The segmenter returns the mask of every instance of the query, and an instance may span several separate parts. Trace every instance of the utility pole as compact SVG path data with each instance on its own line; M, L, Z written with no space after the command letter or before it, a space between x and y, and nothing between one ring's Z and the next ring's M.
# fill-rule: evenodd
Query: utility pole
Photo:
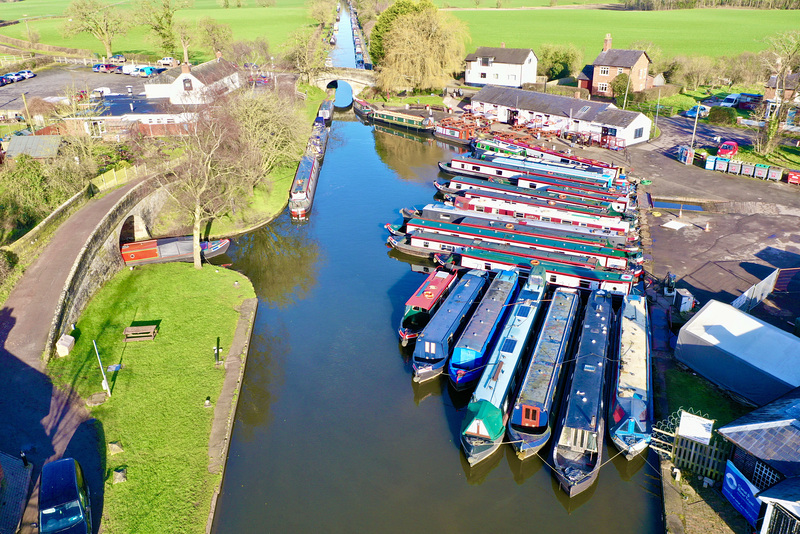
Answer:
M697 126L699 115L700 107L696 110L694 123L692 137L691 141L690 148L693 148L694 144Z

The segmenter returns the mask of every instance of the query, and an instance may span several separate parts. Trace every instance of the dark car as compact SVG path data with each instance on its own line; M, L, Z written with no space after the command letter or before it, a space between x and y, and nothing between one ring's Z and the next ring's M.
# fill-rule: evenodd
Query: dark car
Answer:
M41 482L39 494L39 532L43 534L57 533L62 534L92 534L91 518L90 495L79 463L71 457L44 464L42 469Z
M109 59L109 62L117 64L126 62L126 58L124 55L120 54L114 54L116 55L112 55Z

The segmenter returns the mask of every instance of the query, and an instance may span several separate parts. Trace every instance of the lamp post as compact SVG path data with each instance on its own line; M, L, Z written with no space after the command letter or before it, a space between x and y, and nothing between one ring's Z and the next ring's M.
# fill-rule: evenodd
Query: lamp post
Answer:
M691 148L693 148L694 144L697 126L699 116L700 112L700 108L698 107L695 111L695 117L692 136L690 147Z

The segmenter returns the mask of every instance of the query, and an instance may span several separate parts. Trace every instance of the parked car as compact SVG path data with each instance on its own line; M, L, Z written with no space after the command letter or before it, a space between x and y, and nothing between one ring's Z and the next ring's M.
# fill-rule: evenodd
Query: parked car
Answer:
M124 63L126 62L126 58L124 55L120 54L115 54L117 55L114 55L109 58L109 62L117 64L118 63Z
M0 76L0 87L7 85L9 83L4 76Z
M123 74L123 69L122 65L116 65L113 70L109 71L110 73L119 74Z
M740 100L738 105L739 109L751 111L754 110L762 103L763 99L763 94L757 94L741 93Z
M100 72L100 68L104 66L104 64L95 64L92 66L92 70L95 72Z
M136 70L141 67L140 66L132 63L131 64L127 64L122 66L121 67L122 74L131 75L133 74L135 70Z
M150 77L155 75L166 70L161 68L149 66L139 68L139 76L144 77Z
M101 64L99 69L98 72L108 73L112 73L116 70L117 66L112 64Z
M738 143L734 141L724 141L719 147L717 151L717 156L730 157L735 156L738 152Z
M23 70L16 73L23 76L27 79L32 78L36 76L36 74L30 70Z
M175 63L179 63L174 58L170 57L164 57L156 62L160 65L170 67Z
M700 105L696 105L691 108L685 112L685 116L691 118L695 118L699 116L699 118L704 118L708 116L710 109L708 106Z
M43 534L57 533L70 534L92 534L90 495L81 467L77 461L72 458L66 458L43 464L39 494L39 532Z
M13 82L23 81L26 78L18 73L8 73L4 75L7 79Z

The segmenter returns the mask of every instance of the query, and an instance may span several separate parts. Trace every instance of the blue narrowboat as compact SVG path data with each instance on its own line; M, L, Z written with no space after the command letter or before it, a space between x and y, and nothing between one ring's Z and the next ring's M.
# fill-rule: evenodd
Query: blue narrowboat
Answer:
M320 105L318 111L318 117L323 119L326 124L330 124L332 120L334 111L334 100L330 99L325 99Z
M461 429L461 444L469 464L474 465L487 458L500 448L505 432L508 415L509 397L514 387L517 367L529 343L546 288L546 273L540 265L532 269L512 308L505 326L485 367L467 408Z
M562 372L565 365L566 355L571 345L573 328L581 300L577 290L570 288L558 288L554 292L529 364L516 397L508 426L508 436L511 443L520 459L526 459L542 449L549 439L553 430L558 402L566 373Z
M467 319L471 315L488 279L488 273L480 270L471 270L464 275L437 312L418 336L413 356L412 368L414 375L413 381L422 382L432 379L441 374Z
M608 413L609 434L616 448L622 452L629 461L647 449L651 439L653 419L653 404L651 366L649 349L650 343L649 324L645 297L636 295L625 296L621 316L618 364L612 371L613 380Z
M596 480L602 461L604 440L605 420L603 405L607 355L613 320L611 293L599 289L591 294L587 304L577 350L574 359L569 387L562 403L561 415L555 434L555 441L552 452L553 469L560 486L571 498L589 488Z
M480 376L493 347L494 341L506 315L508 305L512 300L516 292L519 275L516 269L502 270L496 274L490 285L456 345L448 365L448 373L451 383L455 389L462 390L472 385Z

